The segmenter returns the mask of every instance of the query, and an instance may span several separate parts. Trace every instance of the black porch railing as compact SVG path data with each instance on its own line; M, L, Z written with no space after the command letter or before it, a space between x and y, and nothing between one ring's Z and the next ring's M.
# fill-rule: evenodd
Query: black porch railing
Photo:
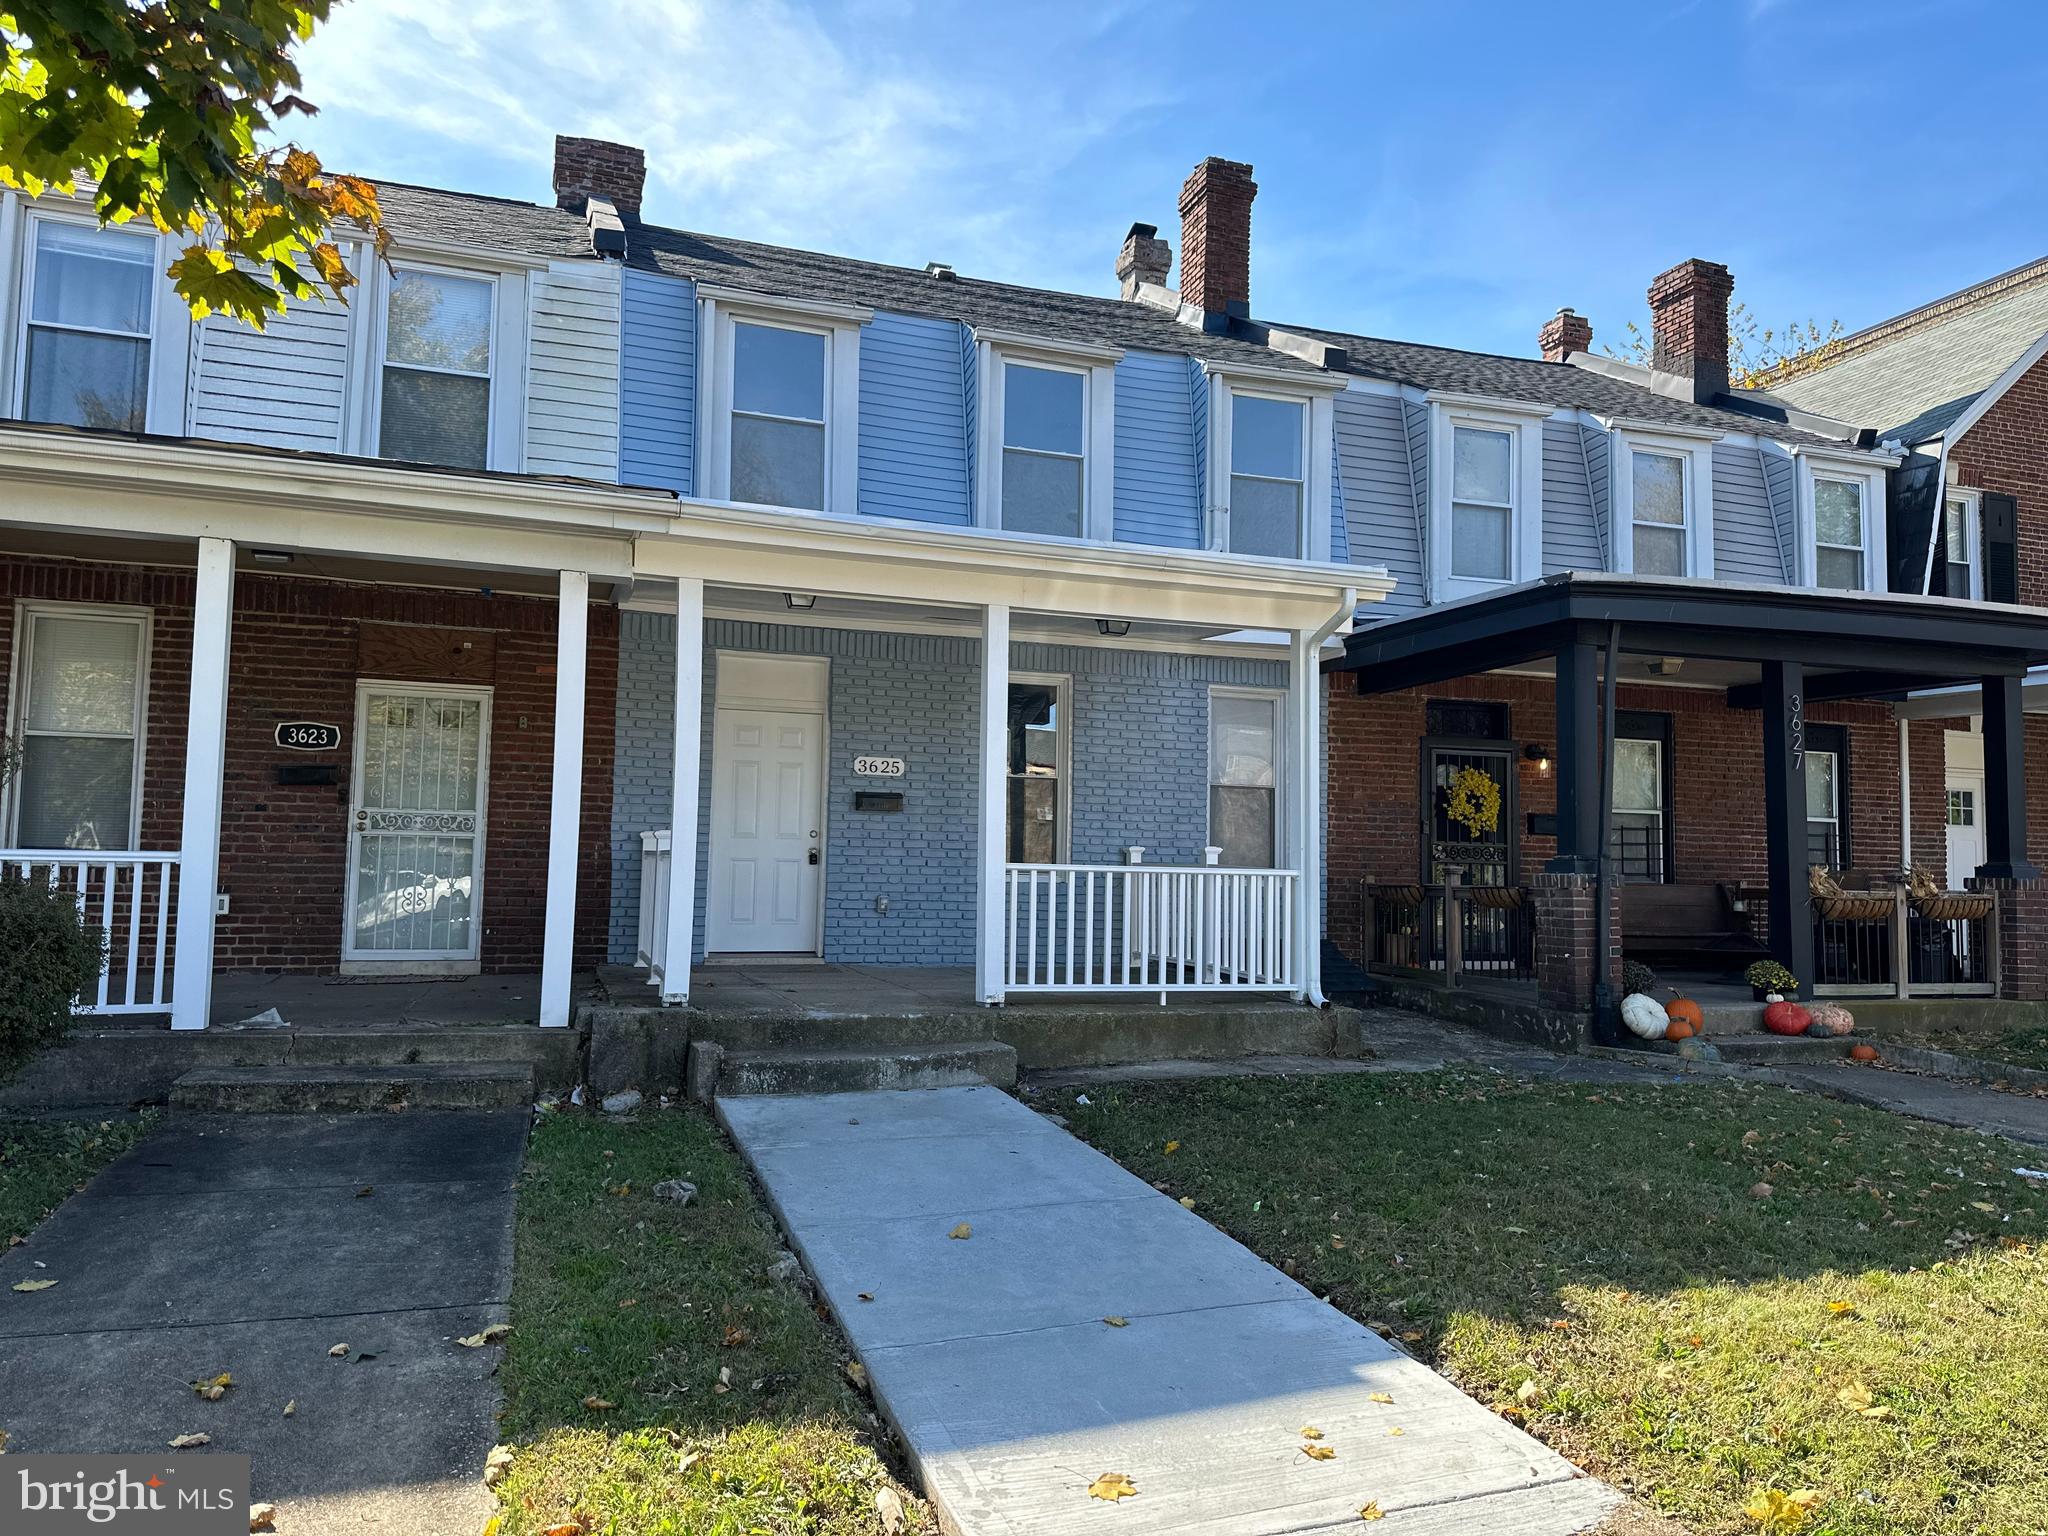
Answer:
M1368 886L1365 893L1369 934L1368 959L1372 967L1456 986L1466 980L1533 981L1535 974L1534 924L1526 893L1513 886L1416 885Z
M1925 901L1914 900L1902 885L1832 899L1814 898L1815 993L1827 996L1995 995L1999 984L1997 924L2000 916L1995 893L1947 892Z

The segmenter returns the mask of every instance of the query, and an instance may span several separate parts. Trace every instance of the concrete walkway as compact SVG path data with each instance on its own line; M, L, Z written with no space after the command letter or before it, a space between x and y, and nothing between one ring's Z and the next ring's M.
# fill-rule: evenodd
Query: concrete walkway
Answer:
M993 1088L719 1100L717 1106L870 1375L874 1392L952 1530L971 1536L1103 1531L1257 1536L1359 1530L1359 1509L1376 1500L1390 1536L1499 1532L1533 1536L1590 1529L1621 1499L1133 1175ZM1104 1472L1127 1472L1138 1494L1115 1505L1089 1497L1088 1485ZM1319 1427L1333 1460L1305 1456L1302 1426Z
M9 1452L105 1453L161 1449L178 1434L208 1433L211 1451L252 1455L254 1499L276 1503L284 1536L343 1531L412 1536L474 1536L495 1505L478 1480L495 1431L497 1348L462 1349L453 1340L504 1319L511 1277L513 1199L529 1113L518 1112L176 1117L105 1171L0 1263L0 1414ZM228 1371L236 1384L219 1403L199 1400L186 1383ZM16 1281L56 1280L40 1293L14 1293Z

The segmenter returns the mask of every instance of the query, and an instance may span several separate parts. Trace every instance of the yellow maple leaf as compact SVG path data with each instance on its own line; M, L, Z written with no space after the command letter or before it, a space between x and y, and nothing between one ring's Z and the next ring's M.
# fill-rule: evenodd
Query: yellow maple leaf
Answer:
M1376 1500L1367 1503L1359 1509L1358 1516L1361 1521L1368 1522L1382 1520L1386 1516Z
M1828 1311L1833 1315L1844 1316L1857 1314L1858 1307L1854 1302L1836 1300L1827 1302Z
M1169 1155L1178 1151L1182 1143L1177 1138L1166 1142L1164 1146L1164 1153Z
M1124 1498L1135 1496L1138 1492L1128 1473L1118 1472L1105 1472L1097 1477L1088 1487L1087 1491L1090 1497L1114 1503Z
M1335 1459L1337 1452L1331 1447L1323 1444L1305 1443L1300 1448L1303 1454L1315 1460L1324 1461Z
M1298 1432L1303 1439L1313 1441L1321 1440L1324 1434L1317 1426L1303 1426Z
M970 1238L972 1234L971 1224L963 1221L947 1233L949 1238L959 1240L965 1240Z
M1369 1394L1369 1401L1382 1404L1392 1404L1394 1400L1390 1393L1376 1391Z
M1769 1533L1788 1533L1802 1530L1811 1517L1812 1510L1820 1501L1820 1493L1814 1489L1799 1489L1789 1493L1773 1488L1764 1490L1744 1506L1744 1513Z

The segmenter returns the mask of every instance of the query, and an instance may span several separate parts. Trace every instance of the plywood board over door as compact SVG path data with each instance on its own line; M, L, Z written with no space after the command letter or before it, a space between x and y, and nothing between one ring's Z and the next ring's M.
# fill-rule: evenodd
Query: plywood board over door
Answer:
M489 684L495 678L497 637L493 631L452 627L365 623L359 628L357 673L361 677L404 678Z

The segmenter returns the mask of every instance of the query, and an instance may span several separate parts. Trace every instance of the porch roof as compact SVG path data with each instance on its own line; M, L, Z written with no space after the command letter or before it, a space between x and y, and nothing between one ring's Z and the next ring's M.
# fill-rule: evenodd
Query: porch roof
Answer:
M1878 697L1997 676L2019 676L2048 659L2048 614L2021 606L1895 594L1798 589L1570 571L1370 627L1347 638L1343 656L1326 662L1324 670L1354 672L1360 693L1386 692L1519 665L1576 644L1600 644L1617 624L1622 652L1757 665L1769 661L1799 662L1808 672L1807 697Z

